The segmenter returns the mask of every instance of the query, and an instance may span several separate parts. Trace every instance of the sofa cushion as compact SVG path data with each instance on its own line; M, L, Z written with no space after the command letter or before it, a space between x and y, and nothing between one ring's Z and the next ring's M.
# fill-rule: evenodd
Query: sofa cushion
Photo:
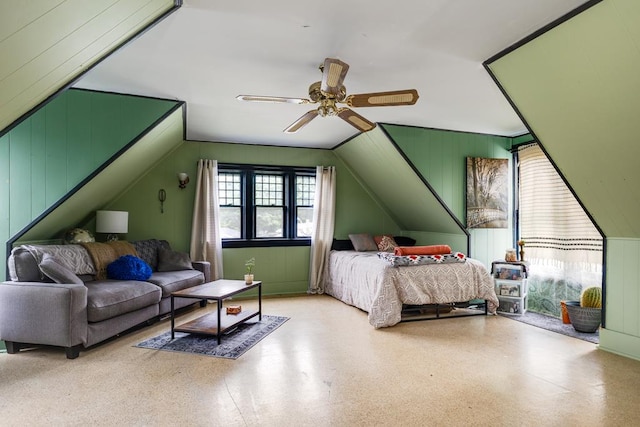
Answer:
M42 281L42 276L37 266L43 259L46 254L55 257L58 263L70 270L77 275L91 275L95 274L95 267L87 251L80 245L70 244L72 245L22 245L12 250L13 259L8 262L10 274L14 275L19 279L16 281L30 281L34 273L32 270L35 262L36 266L35 274L39 275ZM25 251L31 255L31 260L25 253Z
M143 281L148 279L152 273L151 267L144 261L136 256L129 255L125 255L110 263L107 267L107 276L109 279L126 280L136 280Z
M162 272L185 270L191 270L193 268L189 254L180 252L173 251L163 247L158 248L158 264L157 271Z
M41 272L55 282L61 284L83 284L83 281L72 271L65 267L54 257L46 253L39 265Z
M20 246L12 249L11 254L7 262L9 276L11 281L34 282L42 281L43 277L42 273L38 266L38 263L32 253L24 247Z
M97 322L115 317L119 315L135 311L148 306L159 303L162 293L161 289L153 284L147 282L137 281L123 281L100 280L86 283L87 291L87 318L89 322Z
M147 263L151 267L153 271L157 271L158 265L158 249L162 247L170 249L169 243L166 240L150 239L143 240L132 242L137 252L139 257Z
M158 272L154 272L148 281L158 286L162 289L162 298L169 297L172 292L199 285L205 282L203 273L197 270L179 270L181 271Z

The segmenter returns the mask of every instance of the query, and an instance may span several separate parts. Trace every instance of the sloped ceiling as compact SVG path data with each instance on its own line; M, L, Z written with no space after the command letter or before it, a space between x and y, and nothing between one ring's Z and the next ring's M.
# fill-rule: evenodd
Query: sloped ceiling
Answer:
M0 1L0 91L0 130L4 129L65 86L142 29L174 7L174 0L96 0L86 1L60 0L42 1Z
M640 157L637 123L640 112L640 28L637 24L640 20L640 2L633 0L608 0L599 3L559 26L489 64L491 70L579 198L607 237L625 237L640 238L640 175L637 162Z
M231 142L302 147L330 148L358 133L355 129L337 117L317 118L296 134L283 134L283 130L314 106L246 103L235 100L238 94L307 97L309 84L320 79L319 64L327 57L337 57L351 65L345 81L348 94L416 88L421 96L415 106L363 108L357 110L370 121L510 136L524 134L526 129L482 66L484 60L582 4L586 0L408 0L385 5L361 0L309 2L290 0L224 2L207 0L184 0L183 6L149 31L107 59L77 82L76 87L180 100L187 102L187 140Z
M404 230L466 235L464 228L428 188L422 178L407 162L395 145L381 128L378 127L343 144L334 150L337 154L361 180L364 187L369 189L383 204L396 223Z

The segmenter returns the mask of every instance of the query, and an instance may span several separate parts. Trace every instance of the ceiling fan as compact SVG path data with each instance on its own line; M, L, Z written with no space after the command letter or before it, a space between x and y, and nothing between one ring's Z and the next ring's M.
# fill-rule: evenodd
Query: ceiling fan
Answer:
M334 58L326 58L323 64L319 67L322 73L322 80L311 84L309 88L309 99L299 98L268 96L240 95L236 98L243 101L279 103L310 104L319 104L318 108L308 111L283 131L287 133L295 133L319 115L323 117L328 116L338 116L354 127L363 132L373 129L376 125L349 108L385 106L411 105L415 104L419 96L416 89L346 95L346 89L343 83L350 65ZM346 104L348 107L338 107L338 103Z

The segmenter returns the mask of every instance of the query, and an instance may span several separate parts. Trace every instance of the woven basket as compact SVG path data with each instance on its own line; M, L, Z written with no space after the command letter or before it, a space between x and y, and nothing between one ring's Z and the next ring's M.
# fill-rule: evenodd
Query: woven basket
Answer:
M566 305L570 320L575 330L579 332L592 333L597 331L601 322L601 309L597 308L583 307L571 305Z

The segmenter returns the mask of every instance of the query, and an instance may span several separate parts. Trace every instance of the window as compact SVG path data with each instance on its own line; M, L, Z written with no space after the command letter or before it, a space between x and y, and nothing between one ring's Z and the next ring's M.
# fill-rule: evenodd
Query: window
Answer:
M240 165L220 165L218 174L221 233L224 247L299 245L308 245L312 230L313 208L315 193L315 168L267 167Z
M299 175L296 178L296 207L297 233L296 237L311 237L312 232L313 214L313 206L315 195L315 176Z
M560 300L578 300L583 287L594 285L602 286L603 239L598 230L539 145L535 144L528 144L517 148L519 190L518 195L518 217L520 238L524 240L525 259L529 264L529 294L528 306L530 310L560 317Z
M232 172L218 172L218 189L219 195L220 217L221 236L223 239L230 238L241 238L242 234L242 197L241 174Z
M525 240L525 250L533 260L541 259L570 264L601 264L603 251L603 239L599 232L538 144L531 144L518 148L519 192L519 225L521 239Z

